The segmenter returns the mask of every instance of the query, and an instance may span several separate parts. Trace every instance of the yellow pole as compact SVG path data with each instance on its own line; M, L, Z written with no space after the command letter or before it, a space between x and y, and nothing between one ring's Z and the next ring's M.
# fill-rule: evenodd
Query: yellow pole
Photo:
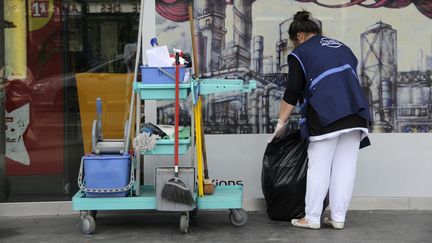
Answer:
M26 27L26 15L25 0L5 0L5 13L4 17L6 22L5 35L5 77L10 80L19 79L27 79L27 58L26 35L27 32Z
M198 196L200 197L204 196L203 183L203 162L202 149L201 124L201 115L202 105L201 98L198 98L196 105L194 107L194 113L195 121L196 133L195 131L196 139L197 163L198 188Z

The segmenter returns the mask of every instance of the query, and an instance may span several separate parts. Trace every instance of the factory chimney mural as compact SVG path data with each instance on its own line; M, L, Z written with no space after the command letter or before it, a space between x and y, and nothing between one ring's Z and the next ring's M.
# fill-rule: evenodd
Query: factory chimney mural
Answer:
M359 61L357 69L362 87L369 102L374 123L370 131L380 133L415 132L432 132L432 32L430 26L432 22L432 3L420 4L415 1L394 2L380 1L369 5L360 1L334 5L321 3L320 1L231 0L222 1L213 0L194 0L194 14L196 25L196 39L199 44L199 62L201 78L240 78L247 82L252 79L257 81L257 89L250 93L242 94L236 92L210 95L205 99L204 112L205 132L216 134L249 133L272 133L278 118L279 103L282 99L289 72L287 58L293 47L288 35L288 30L294 13L302 9L312 12L317 22L322 27L324 35L340 40L352 48ZM186 35L190 34L188 28L180 18L170 20L160 11L160 22L172 24L174 29ZM413 45L409 26L405 21L413 21L411 25L425 32L425 38ZM159 121L171 116L173 106L165 104L158 107ZM288 125L294 127L298 126L299 110L296 107ZM189 104L183 103L183 120L190 120ZM180 40L170 37L165 43L172 46L182 45ZM395 17L396 12L417 19L417 21L407 19L401 20ZM177 6L183 1L170 1Z

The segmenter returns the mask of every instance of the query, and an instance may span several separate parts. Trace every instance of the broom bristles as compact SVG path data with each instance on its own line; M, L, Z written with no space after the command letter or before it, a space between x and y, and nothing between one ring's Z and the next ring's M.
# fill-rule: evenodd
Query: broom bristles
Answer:
M166 183L165 184L161 194L163 198L174 202L181 203L189 205L193 205L195 202L191 192L184 182L177 178L172 178Z

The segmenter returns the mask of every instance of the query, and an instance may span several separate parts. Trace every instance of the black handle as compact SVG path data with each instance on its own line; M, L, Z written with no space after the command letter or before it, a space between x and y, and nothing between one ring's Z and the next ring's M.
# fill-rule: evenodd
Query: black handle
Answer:
M176 65L180 65L180 56L178 52L176 52L175 55L175 63Z

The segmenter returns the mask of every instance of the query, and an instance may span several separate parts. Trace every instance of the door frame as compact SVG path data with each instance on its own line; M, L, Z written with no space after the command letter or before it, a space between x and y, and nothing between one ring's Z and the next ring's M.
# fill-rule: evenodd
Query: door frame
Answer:
M6 192L6 188L5 165L5 109L1 108L0 111L0 202L7 201ZM4 83L5 79L4 75L5 59L5 43L4 26L5 28L4 19L4 2L6 1L1 1L0 4L0 107L5 107L5 94Z

